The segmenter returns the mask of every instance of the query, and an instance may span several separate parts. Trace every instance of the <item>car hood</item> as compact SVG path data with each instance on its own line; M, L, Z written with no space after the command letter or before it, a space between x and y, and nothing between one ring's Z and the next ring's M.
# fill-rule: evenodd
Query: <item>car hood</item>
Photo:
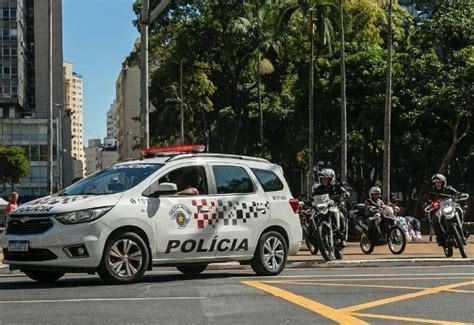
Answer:
M66 196L57 196L53 195L31 201L21 206L14 210L13 215L18 214L46 214L44 213L54 214L80 210L109 206L115 206L123 193L116 193L118 194L102 195L88 195Z

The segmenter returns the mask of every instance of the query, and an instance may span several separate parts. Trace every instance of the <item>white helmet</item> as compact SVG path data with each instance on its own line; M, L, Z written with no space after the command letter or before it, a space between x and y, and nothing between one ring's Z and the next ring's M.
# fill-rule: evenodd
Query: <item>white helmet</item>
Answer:
M326 169L322 169L318 174L318 177L321 184L321 178L329 178L330 180L330 184L334 185L336 181L335 173L333 169L325 168Z
M443 186L444 188L447 184L447 180L445 176L443 174L437 173L432 176L431 181L433 183L433 187L435 186L434 183L439 181L443 182Z
M381 194L382 192L380 188L376 186L375 186L371 188L370 188L369 192L369 196L372 200L373 198L373 194Z

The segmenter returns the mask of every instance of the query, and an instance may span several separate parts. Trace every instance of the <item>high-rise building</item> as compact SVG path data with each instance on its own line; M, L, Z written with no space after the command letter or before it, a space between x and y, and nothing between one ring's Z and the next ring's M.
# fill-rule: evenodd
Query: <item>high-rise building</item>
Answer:
M88 142L88 147L85 148L86 160L86 174L87 176L97 171L108 167L116 163L118 159L118 154L114 147L107 147L105 144L103 145L100 139L90 139Z
M117 149L120 161L132 158L138 158L140 153L136 145L139 141L140 137L140 124L139 120L140 112L140 71L138 67L129 67L124 64L116 83L116 103L117 125Z
M46 195L48 186L48 141L49 63L49 1L25 0L0 0L0 142L6 145L22 146L30 162L31 174L15 187L22 197ZM60 114L64 99L63 82L62 19L62 0L52 0L52 26L51 30L52 52L52 60L53 110L53 140L53 167L54 171L53 180L55 188L69 184L72 178L71 146L70 135L70 116Z
M116 106L116 102L114 99L114 101L110 106L109 110L107 112L107 138L110 139L117 139L117 121Z
M73 160L79 160L85 167L85 157L83 141L83 80L82 76L74 72L72 63L65 62L63 65L64 71L64 88L65 92L63 109L70 114L71 124L71 155ZM74 177L84 177L85 170L81 174L76 169ZM75 165L80 165L76 163Z

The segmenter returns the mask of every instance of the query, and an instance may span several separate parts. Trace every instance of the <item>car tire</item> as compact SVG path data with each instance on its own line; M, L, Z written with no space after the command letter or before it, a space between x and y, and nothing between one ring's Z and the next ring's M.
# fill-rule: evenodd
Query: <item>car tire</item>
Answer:
M179 270L179 271L185 275L190 276L197 276L199 275L207 268L208 264L190 264L188 265L179 265L175 267Z
M254 256L251 261L251 267L257 275L264 276L272 276L277 275L282 272L285 267L288 253L288 249L286 241L280 233L275 231L267 231L260 237Z
M25 275L27 275L29 278L38 282L45 283L49 283L54 282L61 278L65 273L61 272L41 271L24 271Z
M149 255L147 246L142 238L134 232L127 232L125 233L120 233L110 238L107 242L105 246L101 262L97 271L102 280L111 284L128 284L138 282L143 276L149 263Z

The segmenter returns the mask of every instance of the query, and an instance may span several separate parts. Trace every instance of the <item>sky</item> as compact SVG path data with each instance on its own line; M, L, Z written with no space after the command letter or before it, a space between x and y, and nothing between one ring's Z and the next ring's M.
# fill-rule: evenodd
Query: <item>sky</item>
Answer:
M63 46L64 60L73 63L75 72L83 76L84 88L84 145L87 146L88 139L99 138L103 139L106 135L106 113L115 98L115 83L121 69L121 64L133 48L134 41L139 35L132 22L136 17L132 9L133 0L63 0Z

